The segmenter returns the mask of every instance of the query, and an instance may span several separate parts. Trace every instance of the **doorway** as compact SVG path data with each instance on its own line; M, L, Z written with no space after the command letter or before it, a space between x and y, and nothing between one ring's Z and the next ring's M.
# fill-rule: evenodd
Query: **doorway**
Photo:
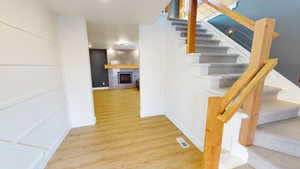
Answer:
M140 103L139 80L139 69L138 62L137 58L139 57L137 49L131 50L109 49L110 50L102 49L90 49L91 73L92 78L95 112L97 120L97 124L100 124L104 121L115 121L122 120L118 117L127 117L126 119L133 117L140 117ZM120 123L127 121L123 119Z

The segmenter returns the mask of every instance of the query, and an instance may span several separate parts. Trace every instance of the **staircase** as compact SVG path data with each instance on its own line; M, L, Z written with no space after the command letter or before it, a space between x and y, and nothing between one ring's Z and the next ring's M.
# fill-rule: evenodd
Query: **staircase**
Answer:
M300 169L300 118L298 115L300 105L283 101L277 99L277 95L281 90L280 88L265 86L262 100L261 111L258 123L254 144L253 146L248 147L249 156L248 163L235 169ZM220 40L214 38L214 35L207 30L201 27L201 23L197 23L196 53L191 55L193 63L192 67L196 71L200 78L204 78L210 80L211 84L211 90L221 95L225 93L227 90L240 76L244 72L248 65L247 63L239 63L238 60L239 54L235 54L229 53L230 47L220 45ZM179 31L182 39L186 40L187 34L187 21L178 19L170 19L171 24L174 26L176 31Z

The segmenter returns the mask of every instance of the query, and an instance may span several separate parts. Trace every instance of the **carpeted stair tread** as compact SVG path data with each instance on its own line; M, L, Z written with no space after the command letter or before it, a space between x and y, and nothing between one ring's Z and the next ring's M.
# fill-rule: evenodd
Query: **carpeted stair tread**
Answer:
M256 169L299 169L300 167L300 158L299 158L281 153L274 151L266 149L256 146L252 146L248 148L249 154L249 158L248 163Z

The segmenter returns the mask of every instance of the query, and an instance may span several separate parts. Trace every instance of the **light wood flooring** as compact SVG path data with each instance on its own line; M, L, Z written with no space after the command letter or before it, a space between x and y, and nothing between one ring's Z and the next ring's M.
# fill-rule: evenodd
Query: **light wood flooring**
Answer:
M95 109L97 120L97 125L88 127L73 129L71 131L63 143L49 163L46 169L201 169L203 165L203 153L199 152L194 146L186 149L181 148L175 139L181 136L187 140L183 135L166 117L162 116L152 117L143 119L139 118L139 92L135 89L126 89L122 90L102 90L94 92Z

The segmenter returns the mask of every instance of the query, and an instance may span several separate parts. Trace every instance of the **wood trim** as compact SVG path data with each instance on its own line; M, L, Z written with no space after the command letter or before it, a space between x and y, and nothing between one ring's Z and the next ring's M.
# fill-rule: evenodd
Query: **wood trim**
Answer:
M120 65L122 64L115 65L107 64L109 65L105 65L104 68L107 69L139 69L139 65Z
M223 102L223 98L219 97L210 97L208 101L208 110L207 115L205 140L204 157L204 169L218 169L220 160L221 152L222 139L223 135L224 124L221 120L217 119L217 115L219 115L222 110L221 109L221 103Z
M250 60L250 65L254 67L260 67L264 64L266 59L269 58L273 40L272 36L275 29L275 20L266 18L267 19L262 19L257 21L255 25L255 29L254 34L253 43ZM248 118L243 120L240 132L240 143L245 146L248 146L253 144L259 114L261 102L261 98L264 84L263 80L260 85L249 95L243 106L243 111L248 114Z
M251 30L254 31L255 31L255 21L254 21L243 15L230 9L226 6L218 2L210 0L204 0L203 2L208 4L208 5L212 7L218 11L229 17L239 23ZM280 34L276 32L273 32L272 36L274 37L272 38L276 38L280 36Z
M195 53L196 49L196 35L197 17L197 10L198 4L197 0L190 0L189 16L188 20L188 24L187 47L187 53Z

